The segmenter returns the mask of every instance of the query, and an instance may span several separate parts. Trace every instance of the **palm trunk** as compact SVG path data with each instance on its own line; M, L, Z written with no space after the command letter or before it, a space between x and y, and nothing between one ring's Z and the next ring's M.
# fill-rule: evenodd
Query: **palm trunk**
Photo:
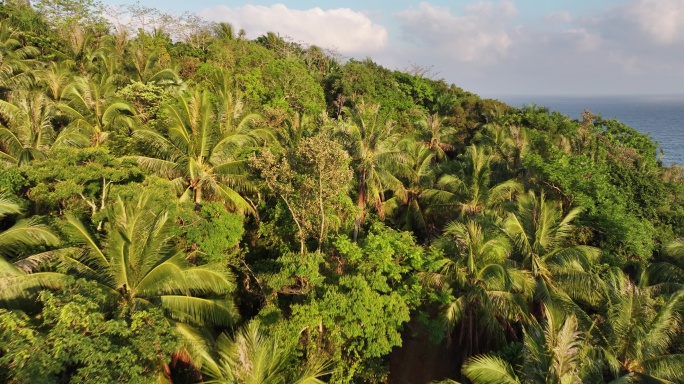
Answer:
M319 176L318 180L319 188L319 206L321 217L321 222L319 235L318 248L319 253L322 248L323 239L324 235L325 223L325 211L323 202L322 181L321 172L319 169Z
M196 185L194 191L194 195L195 195L194 199L194 203L197 205L200 205L201 203L202 194L201 191L201 187L198 185Z
M360 229L360 226L364 218L365 208L365 203L366 199L365 196L366 192L365 187L366 176L365 171L362 171L360 177L359 181L358 194L357 206L359 211L355 219L355 224L353 237L353 241L357 242L358 238L358 234Z

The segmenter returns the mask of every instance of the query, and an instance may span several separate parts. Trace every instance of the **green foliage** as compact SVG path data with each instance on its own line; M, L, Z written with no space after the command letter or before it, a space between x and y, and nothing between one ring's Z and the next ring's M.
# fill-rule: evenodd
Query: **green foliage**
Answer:
M394 382L387 369L413 365L402 356L443 355L432 376L470 377L475 382L681 381L682 325L681 243L672 239L684 236L684 178L681 167L664 167L656 158L657 144L626 125L585 112L578 121L537 106L515 109L430 78L430 69L388 70L368 59L341 62L334 52L289 41L272 31L252 41L226 23L211 24L193 15L173 16L142 5L123 7L130 24L110 30L97 0L38 0L35 8L20 0L0 3L0 155L7 165L0 170L0 303L13 312L0 309L0 382L197 382L214 378L217 382ZM247 326L212 340L242 318ZM444 339L440 346L422 345L417 351L414 341ZM461 361L480 354L459 371Z
M101 212L110 195L109 191L112 185L134 182L142 180L142 173L133 160L112 156L107 149L95 147L96 148L73 149L65 148L53 151L47 159L37 162L31 167L23 169L29 184L27 195L30 201L34 203L38 212L45 212L51 210L68 210L87 211L94 215Z
M28 182L18 167L9 167L1 170L0 173L0 190L2 193L17 194L21 190L28 185Z
M404 87L411 92L411 86L400 84L394 76L393 72L380 66L369 59L362 61L352 59L343 66L339 72L332 73L326 80L326 97L329 110L334 116L340 115L344 107L356 107L358 103L363 102L382 105L382 114L392 119L399 119L402 114L414 108L412 95L404 92Z
M216 263L235 266L239 264L237 260L239 249L239 243L244 233L243 216L233 213L227 212L224 206L220 203L210 202L202 205L199 211L185 211L185 215L180 216L181 226L180 234L187 242L186 248L191 258L198 264L209 264Z
M357 245L345 236L341 236L333 243L341 259L328 261L334 263L342 262L343 274L328 271L323 282L318 279L310 279L308 284L317 284L306 303L291 305L291 315L285 324L290 334L298 327L305 327L306 349L308 354L325 354L333 360L333 364L341 368L334 376L335 380L347 383L353 377L363 377L376 370L369 367L383 367L382 359L395 347L401 345L401 329L410 319L410 311L419 304L422 289L414 274L423 265L423 251L406 232L399 232L377 224L372 226L369 235ZM386 368L381 368L380 372L386 372Z
M57 293L45 291L39 296L40 312L34 315L20 311L7 311L0 308L0 340L3 346L0 356L0 366L6 375L3 380L10 383L115 382L123 380L144 383L152 383L164 376L164 365L170 363L170 356L180 345L179 337L170 331L168 322L160 310L153 307L143 309L129 316L124 316L112 310L107 292L95 283L84 280L76 280Z
M154 83L144 83L136 81L131 83L117 91L116 95L121 98L130 102L135 108L139 112L138 117L144 124L155 126L159 124L158 118L160 120L163 105L171 99L174 95L174 91L167 87L163 87Z

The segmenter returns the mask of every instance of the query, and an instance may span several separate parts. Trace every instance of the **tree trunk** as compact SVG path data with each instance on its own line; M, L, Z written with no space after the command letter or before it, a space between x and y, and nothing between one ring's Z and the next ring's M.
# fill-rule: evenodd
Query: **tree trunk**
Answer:
M319 189L319 206L321 218L321 222L318 243L318 251L320 252L322 248L325 226L325 212L323 200L323 193L322 178L321 173L323 172L319 169L318 185Z
M286 198L282 197L287 207L290 212L295 223L297 227L298 231L300 246L300 254L304 254L305 252L305 244L304 233L298 219L289 202Z
M356 216L355 220L355 224L353 237L353 241L357 242L358 238L358 234L360 229L360 226L364 218L365 208L365 197L366 191L365 186L366 176L365 171L362 171L359 181L358 194L357 206L359 210Z
M201 187L198 185L196 185L194 191L194 203L197 205L201 204Z

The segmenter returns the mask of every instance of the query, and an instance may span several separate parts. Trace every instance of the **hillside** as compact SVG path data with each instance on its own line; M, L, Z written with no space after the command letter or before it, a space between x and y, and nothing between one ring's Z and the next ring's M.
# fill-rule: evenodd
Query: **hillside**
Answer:
M370 60L342 59L332 51L291 42L272 32L251 41L227 23L211 24L189 16L160 18L157 9L127 7L132 17L126 26L103 17L97 3L85 0L23 2L5 0L0 7L0 383L132 382L215 383L424 383L443 380L480 383L684 382L684 185L681 167L665 167L656 160L656 143L625 124L586 112L579 121L541 107L516 108L475 95L417 69L411 73L387 69ZM153 28L140 22L155 17L160 20Z

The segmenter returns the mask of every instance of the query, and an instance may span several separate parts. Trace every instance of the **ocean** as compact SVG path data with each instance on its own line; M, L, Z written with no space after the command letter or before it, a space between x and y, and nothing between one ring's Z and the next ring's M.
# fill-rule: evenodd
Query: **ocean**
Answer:
M580 119L580 114L586 109L605 118L614 118L634 128L640 132L649 134L651 138L657 142L664 154L661 159L665 165L677 164L684 165L684 95L654 96L589 96L585 97L551 96L504 96L495 98L512 106L517 107L532 104L546 107L552 111L556 111L575 119Z

